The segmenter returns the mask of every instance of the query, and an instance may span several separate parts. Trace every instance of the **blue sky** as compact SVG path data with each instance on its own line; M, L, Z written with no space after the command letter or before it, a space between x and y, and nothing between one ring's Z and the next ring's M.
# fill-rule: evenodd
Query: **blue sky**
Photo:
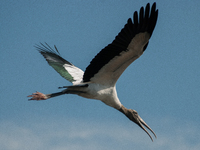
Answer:
M43 101L28 101L26 96L36 91L47 93L57 92L59 86L70 85L70 83L61 77L50 67L39 53L35 50L34 45L40 42L47 42L51 47L55 44L63 57L78 67L84 70L95 55L103 48L112 41L125 24L128 18L132 17L134 11L138 10L149 2L152 4L155 1L149 0L138 1L134 0L83 1L79 0L67 1L56 0L42 1L37 0L33 1L4 1L0 4L0 54L1 66L0 79L1 83L0 90L0 148L6 150L35 150L39 149L48 150L110 150L133 149L166 150L170 149L183 150L197 150L200 146L200 118L200 101L200 68L200 49L200 16L200 1L194 0L168 0L156 1L159 12L157 24L147 49L144 54L129 67L120 78L117 83L118 96L124 106L137 110L139 114L154 131L157 135L157 139L152 143L148 136L137 125L130 121L121 113L97 100L89 100L73 95L66 95Z

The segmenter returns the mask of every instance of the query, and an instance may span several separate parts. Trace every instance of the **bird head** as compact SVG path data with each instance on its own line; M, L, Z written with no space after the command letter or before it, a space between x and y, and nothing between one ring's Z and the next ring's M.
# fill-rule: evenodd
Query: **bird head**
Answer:
M145 129L145 126L148 130L149 129L154 135L156 139L156 134L154 132L145 122L138 114L137 111L130 109L128 109L123 106L122 106L120 110L120 111L126 115L129 119L135 123L145 131L151 139L153 142L153 139L149 132Z

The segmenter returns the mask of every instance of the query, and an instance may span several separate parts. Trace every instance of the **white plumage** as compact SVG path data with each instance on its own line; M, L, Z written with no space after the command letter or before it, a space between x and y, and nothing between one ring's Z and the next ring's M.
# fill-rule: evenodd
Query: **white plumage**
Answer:
M80 69L75 66L61 57L56 47L54 51L47 43L46 44L37 45L36 47L39 51L42 54L49 64L51 66L63 77L74 84L71 86L64 86L65 89L61 92L49 94L45 94L38 92L34 93L27 97L33 97L29 100L46 100L46 99L65 94L75 94L87 98L100 100L106 104L118 110L127 116L130 120L134 122L142 128L149 136L153 140L151 136L148 132L144 127L146 127L156 136L152 129L148 126L138 114L135 110L125 108L121 103L117 96L116 87L116 83L119 77L130 64L135 60L141 56L147 47L150 38L157 22L158 10L156 10L156 3L153 4L150 13L150 4L148 3L145 9L142 6L140 10L139 17L137 12L134 12L133 21L129 17L127 23L121 31L116 37L113 42L100 51L91 62L84 72Z

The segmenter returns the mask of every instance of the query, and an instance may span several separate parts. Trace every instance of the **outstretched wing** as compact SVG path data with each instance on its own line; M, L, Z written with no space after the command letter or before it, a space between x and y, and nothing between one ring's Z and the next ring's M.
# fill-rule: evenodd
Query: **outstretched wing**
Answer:
M50 47L46 42L45 45L41 43L41 45L37 45L35 46L37 49L44 57L50 66L54 68L61 76L74 84L78 84L79 83L82 81L84 72L80 69L75 66L66 60L61 57L55 45L55 50Z
M99 52L91 62L89 66L87 67L83 77L83 81L86 82L90 81L92 82L104 84L109 84L113 85L115 84L117 80L126 68L135 60L142 55L148 44L148 42L152 34L155 27L157 21L158 11L157 9L156 11L156 3L153 4L150 13L150 5L149 3L146 5L145 12L143 7L142 6L140 10L139 17L137 12L138 11L134 12L134 16L133 17L134 23L130 17L127 22L127 23L121 31L116 37L114 41L106 47Z

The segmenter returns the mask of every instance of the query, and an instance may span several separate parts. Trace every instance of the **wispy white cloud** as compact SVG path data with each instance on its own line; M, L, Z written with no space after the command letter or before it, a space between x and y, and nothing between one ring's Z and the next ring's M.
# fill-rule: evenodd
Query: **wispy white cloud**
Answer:
M123 126L123 124L117 124L109 122L99 123L101 122L86 122L79 120L68 120L67 122L62 120L57 120L53 122L48 120L40 122L27 122L29 123L22 122L0 121L0 145L1 149L8 150L35 150L39 149L46 150L100 150L118 150L132 148L136 149L163 150L173 149L180 150L198 150L200 146L200 134L197 126L193 125L173 125L165 122L165 126L171 130L159 131L157 132L158 138L152 143L145 133L136 126L130 130L130 126Z

